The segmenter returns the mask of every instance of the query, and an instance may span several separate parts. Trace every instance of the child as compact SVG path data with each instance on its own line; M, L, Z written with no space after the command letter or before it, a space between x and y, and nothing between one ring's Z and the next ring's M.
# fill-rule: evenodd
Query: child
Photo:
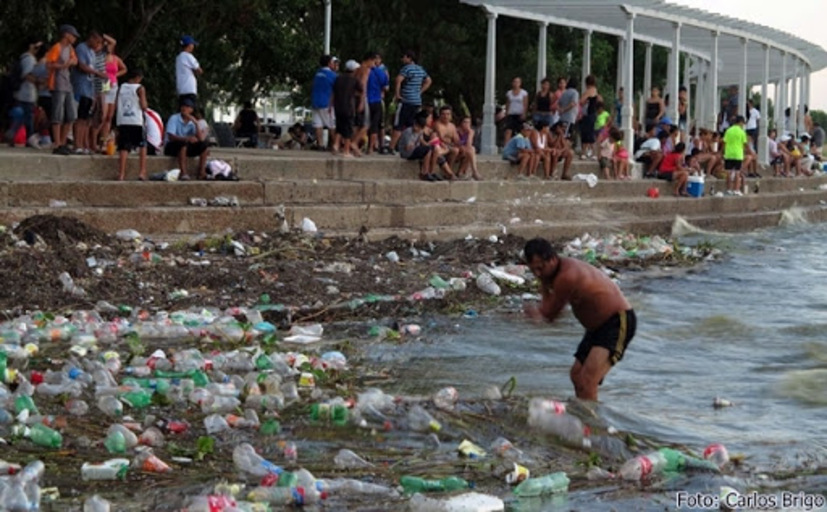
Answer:
M623 134L618 128L611 128L609 137L612 143L613 149L612 161L615 177L619 180L627 180L631 179L629 175L629 155L627 150L623 146Z
M412 161L416 160L420 161L420 179L424 181L442 181L442 178L433 172L435 166L442 168L447 177L452 180L454 176L447 164L447 160L438 153L437 146L429 143L425 133L428 115L421 111L416 117L413 126L406 129L401 135L398 146L401 158Z
M139 148L139 161L140 165L139 180L143 181L147 179L146 161L147 151L145 133L145 118L144 113L147 108L147 103L145 90L141 83L143 76L141 70L133 70L130 74L127 82L120 87L117 98L117 109L116 122L118 130L117 142L119 153L119 180L123 181L125 177L127 155L132 149Z
M606 112L603 101L599 101L597 104L597 114L595 122L595 132L598 136L598 140L602 137L608 137L609 133L608 132L611 125L610 114L607 110Z
M473 144L474 140L475 132L472 127L471 117L464 116L457 131L458 132L460 151L460 163L459 176L465 176L470 167L473 179L477 181L482 180L477 168L476 157L476 150Z
M608 180L618 178L615 174L613 159L614 149L615 144L606 130L602 129L598 138L599 150L599 165L603 175L604 179Z

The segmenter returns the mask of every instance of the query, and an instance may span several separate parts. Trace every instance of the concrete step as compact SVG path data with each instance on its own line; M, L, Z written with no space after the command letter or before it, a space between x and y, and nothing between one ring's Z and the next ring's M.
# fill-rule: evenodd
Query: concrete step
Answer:
M241 178L248 181L267 180L361 180L414 179L418 178L418 164L404 160L397 156L373 156L349 159L331 156L326 153L303 151L284 151L246 150L242 152L233 152L213 149L210 158L218 158L228 162L237 170ZM22 148L13 150L5 149L0 150L0 180L20 181L45 180L71 181L110 180L117 178L118 157L97 155L87 156L80 155L62 156L43 151ZM517 168L497 157L487 157L479 156L478 169L486 179L502 179L515 176ZM149 174L177 167L176 159L164 156L148 157L147 166ZM599 173L597 162L580 160L573 162L572 173ZM137 178L138 161L134 154L128 159L127 176ZM197 160L191 159L188 166L191 171L197 168Z
M827 190L805 192L749 195L744 197L706 197L698 199L665 197L654 200L643 197L604 198L587 201L517 201L502 203L435 203L404 205L382 204L365 204L291 205L286 207L285 213L288 224L297 228L305 217L312 219L320 230L357 231L363 226L368 229L424 230L441 228L490 227L540 221L538 227L558 223L592 223L616 230L635 223L675 216L734 216L779 211L793 207L816 207L827 202ZM281 223L277 215L279 208L265 205L235 208L146 206L137 205L118 207L69 207L65 208L23 207L0 208L0 224L9 224L35 214L69 215L109 232L125 228L134 228L142 232L161 234L207 232L218 233L227 229L269 231L277 229Z
M80 181L0 181L0 207L47 207L52 200L63 201L69 206L106 207L126 207L187 206L191 197L211 199L217 196L236 196L242 206L313 205L343 204L404 205L442 203L498 203L529 202L545 204L598 199L642 199L651 186L658 187L663 197L671 195L671 184L658 180L604 181L591 189L586 183L538 180L514 181L466 181L433 183L405 180L294 180L296 181L188 182L158 183L154 182ZM761 193L800 193L799 189L812 190L827 182L827 178L801 179L770 179L761 179ZM711 179L706 186L722 188L723 182ZM756 180L748 180L750 189L754 188Z

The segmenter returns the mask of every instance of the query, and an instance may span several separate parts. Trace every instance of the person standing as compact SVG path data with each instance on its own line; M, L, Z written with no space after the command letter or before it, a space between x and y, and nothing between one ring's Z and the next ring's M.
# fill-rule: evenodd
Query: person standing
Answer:
M144 74L139 70L135 70L130 73L128 81L120 86L117 98L117 112L116 123L118 130L117 142L119 154L119 180L124 181L128 153L134 149L139 150L139 181L147 180L146 158L147 154L145 119L145 112L148 108L145 90L141 83Z
M595 126L597 115L597 104L603 101L598 92L596 84L596 77L593 75L587 75L585 82L585 89L579 103L584 112L580 125L581 139L582 148L580 158L583 159L596 159L593 149L594 144L596 140Z
M33 73L38 62L36 56L43 44L41 40L35 38L28 40L26 50L20 57L20 86L14 94L15 99L21 107L23 111L23 123L26 129L27 137L27 145L36 149L40 147L37 134L34 129L34 113L38 98L37 76Z
M532 119L535 125L541 122L545 123L550 127L554 118L552 110L552 105L554 98L554 94L551 90L551 81L547 78L543 78L540 87L535 96L533 106L534 113Z
M335 135L335 122L332 101L333 85L338 75L334 70L338 62L338 58L328 55L323 55L320 59L320 68L314 77L311 91L312 123L315 130L315 149L322 149L324 129L328 129L329 135L328 147L332 148Z
M533 274L539 279L542 299L540 306L526 304L525 313L531 320L553 322L568 303L575 317L587 331L574 354L575 361L569 373L577 398L584 400L597 400L599 386L608 373L623 357L636 331L636 314L618 286L600 270L585 262L576 259L558 256L548 241L542 238L536 238L526 243L524 250L525 260Z
M342 155L345 157L362 156L357 148L351 148L357 105L363 101L363 88L361 83L353 74L361 66L354 60L348 60L345 65L345 72L337 78L333 86L332 100L336 119L336 133L333 148L333 153L338 155L340 142L343 147Z
M74 97L77 102L77 119L74 125L74 142L76 154L92 154L90 121L91 121L95 99L93 79L100 74L94 69L96 52L100 51L103 40L100 34L95 31L90 31L86 41L79 44L75 49L78 61L77 65L72 71L72 82L74 93Z
M569 136L578 116L578 107L580 95L576 88L577 81L572 79L568 82L566 90L561 95L557 103L559 116L559 122L565 123L566 131L566 136Z
M101 95L99 100L101 109L101 120L100 135L103 141L105 147L108 141L112 122L115 111L115 106L118 89L118 79L127 73L127 69L122 60L115 54L116 44L116 40L108 35L104 34L103 52L104 54L103 64L105 77L102 79L101 90Z
M368 136L371 115L368 102L367 92L369 79L372 71L376 64L378 54L375 52L367 52L363 58L361 64L354 74L355 78L360 82L363 92L361 102L356 106L355 129L355 133L353 137L354 144L354 148L358 149L364 141L365 145L365 152L369 154L370 150Z
M386 68L382 63L382 57L377 52L375 61L375 65L371 70L368 80L367 94L368 100L368 107L370 114L369 143L367 153L374 151L381 153L384 151L384 132L383 128L384 110L384 97L385 93L389 88L389 76Z
M194 50L198 43L192 36L186 35L180 39L181 51L176 58L175 64L176 88L180 103L185 99L190 99L195 107L197 105L197 77L204 73L199 63L193 54Z
M748 100L747 107L748 119L746 125L746 132L751 141L750 143L755 150L758 138L758 124L761 118L760 111L755 106L752 100Z
M49 70L49 88L52 99L52 108L51 119L53 142L53 153L64 155L72 154L67 144L68 133L76 117L71 80L70 69L77 64L77 58L73 46L80 36L73 25L62 25L59 30L60 39L50 50L46 56L47 69Z
M741 173L744 157L745 149L749 142L748 137L744 128L745 122L744 117L739 115L735 119L734 124L728 128L723 137L724 151L724 167L727 174L727 195L742 195L740 190L742 178Z
M529 97L528 92L521 88L522 83L520 77L515 77L512 81L512 87L506 94L506 109L504 145L507 145L513 134L519 133L528 111Z
M396 150L396 146L402 131L407 128L412 126L417 113L422 105L422 94L430 88L432 81L427 73L416 61L416 54L412 51L407 51L402 58L403 65L395 81L395 98L397 105L390 150L392 152Z

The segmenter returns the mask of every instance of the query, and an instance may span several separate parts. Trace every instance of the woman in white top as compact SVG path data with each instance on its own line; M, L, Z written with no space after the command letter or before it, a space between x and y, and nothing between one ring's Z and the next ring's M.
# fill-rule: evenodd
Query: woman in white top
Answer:
M505 135L504 146L508 144L513 134L520 133L523 122L528 111L529 101L529 95L521 86L521 78L515 77L512 81L512 88L506 94L506 102Z
M536 170L536 165L542 160L544 168L544 175L546 179L550 179L551 174L552 152L550 141L550 131L549 126L546 122L542 120L536 123L535 130L532 131L530 136L533 149L536 155L534 167L529 170L529 176L533 176Z

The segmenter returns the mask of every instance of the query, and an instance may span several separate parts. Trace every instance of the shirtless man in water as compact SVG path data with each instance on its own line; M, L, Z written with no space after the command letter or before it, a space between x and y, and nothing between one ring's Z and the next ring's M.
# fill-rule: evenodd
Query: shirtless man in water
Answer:
M570 375L578 398L586 400L597 400L599 385L612 366L622 359L625 351L636 331L636 316L630 305L616 284L601 271L582 261L558 256L548 241L541 238L535 238L527 243L524 250L526 260L533 274L540 280L542 300L540 307L533 305L526 306L526 314L536 320L554 321L567 303L571 305L572 312L585 328L586 332L574 356L576 360L571 368Z

